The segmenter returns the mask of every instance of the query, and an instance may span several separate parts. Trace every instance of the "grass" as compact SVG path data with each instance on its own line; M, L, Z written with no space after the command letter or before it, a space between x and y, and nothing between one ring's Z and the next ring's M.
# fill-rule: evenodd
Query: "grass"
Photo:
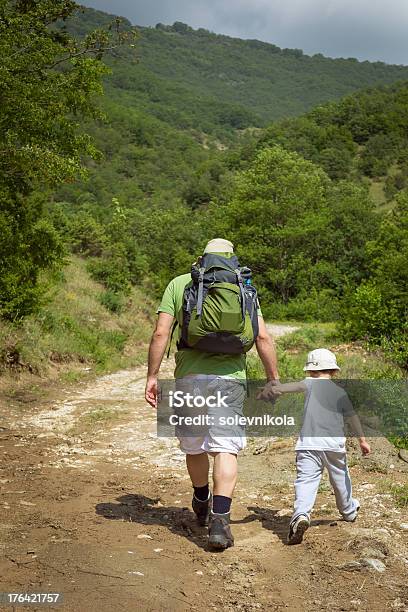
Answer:
M84 377L83 372L75 370L67 370L69 371L65 371L61 372L60 379L63 382L70 384L78 382Z
M388 473L388 469L386 465L380 463L374 460L370 461L372 462L365 464L366 463L363 464L365 472L371 472L375 473L386 474Z
M391 494L397 506L403 508L408 508L408 483L398 483L387 481L382 481L380 484L380 488L381 492Z
M304 324L300 329L282 337L279 341L279 347L283 350L292 350L298 352L308 351L318 347L322 347L335 342L339 340L335 325L334 323L319 323L321 324L306 325Z
M25 370L47 378L51 370L58 369L66 382L75 382L85 372L91 370L96 373L108 372L123 367L131 367L144 361L146 354L146 347L151 330L149 315L154 309L149 300L140 289L134 288L121 314L112 313L100 300L105 290L100 284L91 279L86 270L85 262L79 258L72 258L70 264L65 268L63 276L53 289L49 302L38 315L27 318L22 324L16 325L0 322L0 354L4 358L0 362L0 372L6 374L11 372L13 376ZM13 364L11 368L6 364L11 361L9 355L13 355Z
M406 437L391 436L390 435L389 440L393 443L395 447L401 449L408 450L408 435L404 436Z
M321 481L319 485L318 490L319 493L331 491L331 485L327 482L323 480L324 481Z
M388 203L384 191L385 185L385 180L371 180L369 186L369 193L372 199L378 207L380 207Z
M266 487L265 488L268 492L268 493L272 492L275 494L279 494L283 495L292 492L292 488L288 483L284 482L280 482L276 483L271 483Z
M334 323L305 324L303 323L299 329L276 340L278 358L278 362L280 377L282 380L289 379L302 379L304 375L303 367L306 361L307 352L314 348L323 347L330 348L339 341L339 338ZM248 355L247 361L248 377L251 379L264 379L264 373L263 368L257 353L254 351ZM292 320L288 323L292 326Z
M89 424L94 424L111 420L115 420L124 414L123 410L118 411L111 408L101 407L103 408L97 408L91 411L85 416L84 421Z
M319 323L315 324L302 324L300 329L276 340L280 379L301 380L305 375L303 369L309 351L316 348L327 348L333 350L336 354L338 363L341 368L340 378L348 379L377 380L403 380L405 375L402 369L387 361L380 352L370 352L361 345L354 343L344 343L336 328L335 323ZM248 378L256 380L264 379L264 371L260 360L255 351L251 351L247 358ZM293 324L292 321L286 323Z

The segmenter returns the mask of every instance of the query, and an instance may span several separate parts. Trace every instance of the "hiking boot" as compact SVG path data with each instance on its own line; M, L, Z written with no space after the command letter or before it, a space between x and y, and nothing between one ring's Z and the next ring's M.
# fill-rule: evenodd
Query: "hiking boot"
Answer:
M223 550L234 545L234 539L231 532L230 525L230 513L224 514L210 513L208 545L211 550Z
M209 518L212 501L212 497L210 493L208 499L205 501L198 500L193 494L192 503L192 508L197 517L197 521L200 526L208 526L209 522Z
M304 534L309 527L310 526L310 522L307 516L303 515L299 515L295 520L291 522L287 539L287 543L290 545L299 544L302 542Z

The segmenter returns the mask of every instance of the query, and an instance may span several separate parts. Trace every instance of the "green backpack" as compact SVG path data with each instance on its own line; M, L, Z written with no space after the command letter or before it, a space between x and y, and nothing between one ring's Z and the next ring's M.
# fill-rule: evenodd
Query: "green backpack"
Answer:
M180 339L176 346L180 349L192 348L205 352L225 354L243 354L251 349L258 335L258 304L257 291L251 283L251 272L249 268L241 268L236 255L229 258L214 254L205 254L201 259L199 265L193 265L191 273L192 281L185 287L183 299L183 316Z

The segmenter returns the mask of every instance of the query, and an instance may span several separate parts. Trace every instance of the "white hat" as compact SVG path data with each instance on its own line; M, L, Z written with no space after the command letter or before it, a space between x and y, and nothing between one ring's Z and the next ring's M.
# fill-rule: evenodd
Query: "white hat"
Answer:
M209 253L233 253L234 249L233 244L229 241L225 239L220 238L216 238L209 241L206 246L204 250L204 254Z
M336 357L334 353L327 349L322 348L320 349L316 349L308 353L307 357L307 361L303 371L333 370L340 370L339 366L338 366L336 361Z

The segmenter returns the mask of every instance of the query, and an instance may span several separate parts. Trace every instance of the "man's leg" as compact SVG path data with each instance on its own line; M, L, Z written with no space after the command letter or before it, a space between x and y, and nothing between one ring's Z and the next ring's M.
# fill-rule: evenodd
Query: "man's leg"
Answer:
M199 454L186 454L186 462L188 471L194 490L195 497L201 501L207 501L209 494L209 460L206 451Z
M214 492L209 525L209 547L220 551L234 545L234 541L230 527L230 512L233 494L237 479L237 454L226 451L210 452L214 459L213 474Z
M192 481L193 487L202 487L208 485L209 477L209 462L207 452L203 452L199 454L186 454L186 463L189 475Z
M186 465L193 486L194 492L192 500L192 508L197 517L198 523L202 526L208 525L209 515L211 507L211 497L209 489L209 463L208 456L203 446L206 437L207 429L202 427L197 428L186 426L181 426L176 429L176 434L180 443L180 448L186 455ZM176 390L182 392L184 396L191 395L194 397L201 396L207 397L206 386L207 377L199 375L176 379ZM179 416L194 416L192 410L186 402L180 411Z
M237 417L242 417L246 387L239 381L218 377L211 383L215 390L219 391L224 402L212 410L208 409L213 421L204 445L205 450L214 457L213 479L214 483L214 493L209 525L209 548L221 550L233 545L234 541L230 527L230 513L232 498L237 479L237 455L246 445L245 431L244 427L225 425L222 418Z
M235 487L237 479L238 462L237 461L237 454L226 452L213 452L215 453L210 453L214 458L213 478L214 484L214 495L221 495L233 498L232 497Z
M192 507L197 517L198 523L202 526L208 525L211 506L211 497L209 489L209 462L207 452L202 452L198 454L186 454L186 461L188 472L190 476L194 491L192 502Z

